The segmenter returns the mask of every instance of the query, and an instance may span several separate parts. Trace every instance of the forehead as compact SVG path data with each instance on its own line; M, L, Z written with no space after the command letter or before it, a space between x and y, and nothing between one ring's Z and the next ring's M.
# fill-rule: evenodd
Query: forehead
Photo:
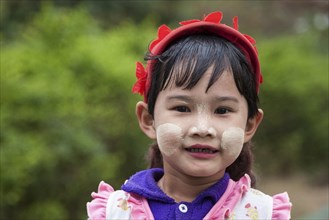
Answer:
M218 79L208 88L209 82L212 76L213 69L209 68L203 75L200 79L195 86L189 89L173 84L171 84L159 93L159 98L163 98L170 99L170 97L190 97L189 99L199 98L203 99L209 97L213 98L215 97L230 96L239 97L243 97L239 92L234 80L233 75L231 71L224 71Z

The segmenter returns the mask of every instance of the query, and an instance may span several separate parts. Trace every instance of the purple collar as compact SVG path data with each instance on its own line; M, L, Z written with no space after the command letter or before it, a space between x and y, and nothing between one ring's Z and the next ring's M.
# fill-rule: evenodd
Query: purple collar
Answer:
M121 188L125 191L130 193L134 193L142 196L148 200L151 209L155 219L179 219L183 218L188 219L201 219L207 214L214 204L218 201L225 191L227 187L230 177L226 172L223 178L213 185L198 195L196 199L192 203L186 202L177 203L167 195L158 187L157 182L163 175L163 169L155 168L138 172L131 177ZM185 207L182 211L182 204Z

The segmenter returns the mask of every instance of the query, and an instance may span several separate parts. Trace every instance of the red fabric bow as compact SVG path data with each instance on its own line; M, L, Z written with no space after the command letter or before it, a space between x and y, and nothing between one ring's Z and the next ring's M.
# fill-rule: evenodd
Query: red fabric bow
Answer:
M151 52L151 50L172 31L167 25L161 25L158 30L158 38L151 43L149 48ZM210 22L218 24L221 22L223 16L221 12L214 12L204 17L203 21L208 22ZM182 26L187 25L192 23L201 22L201 20L197 19L192 19L194 20L189 20L180 22L178 23Z
M143 96L145 92L146 83L147 77L147 73L144 68L142 64L139 62L137 62L136 65L136 76L137 80L132 89L133 94L134 93L138 93Z
M146 89L147 76L148 74L145 70L143 66L140 62L136 62L136 73L137 81L134 85L132 89L133 93L138 93L142 95L143 96L147 92ZM223 16L222 12L213 12L204 17L204 19L202 20L195 19L191 20L183 21L179 23L182 27L183 26L199 22L208 22L218 24L220 24ZM161 25L158 29L157 38L150 43L149 50L151 51L169 34L173 31L166 25ZM250 36L245 34L244 34L242 35L252 44L254 49L257 55L256 41ZM238 18L236 15L233 19L233 27L236 31L240 31L238 29ZM259 84L260 83L262 82L262 75L260 74Z

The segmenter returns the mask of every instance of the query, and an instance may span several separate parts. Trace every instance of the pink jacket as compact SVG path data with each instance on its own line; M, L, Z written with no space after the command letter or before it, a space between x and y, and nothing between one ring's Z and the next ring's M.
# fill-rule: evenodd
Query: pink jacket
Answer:
M218 220L219 219L249 219L253 220L262 219L274 219L281 220L290 219L290 213L292 205L289 201L289 198L287 193L278 194L271 197L257 190L250 188L250 179L248 175L246 175L237 182L230 180L226 191L217 203L213 207L205 217L204 219ZM96 193L92 193L93 200L87 204L88 219L92 220L119 219L146 219L144 220L154 219L153 215L146 199L136 194L130 194L120 190L115 191L111 186L102 181L99 185L98 192Z

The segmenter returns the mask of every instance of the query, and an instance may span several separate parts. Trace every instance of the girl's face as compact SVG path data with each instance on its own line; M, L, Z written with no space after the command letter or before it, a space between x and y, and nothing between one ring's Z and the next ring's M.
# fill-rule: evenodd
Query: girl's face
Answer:
M223 176L226 168L235 161L241 151L243 144L251 138L245 134L248 118L248 108L246 100L239 92L234 81L233 74L228 71L224 71L220 78L206 91L211 74L211 69L209 69L195 86L190 90L184 89L171 85L159 93L155 104L154 115L154 127L158 144L163 156L163 160L165 172L169 171L194 177L212 177L219 178Z

